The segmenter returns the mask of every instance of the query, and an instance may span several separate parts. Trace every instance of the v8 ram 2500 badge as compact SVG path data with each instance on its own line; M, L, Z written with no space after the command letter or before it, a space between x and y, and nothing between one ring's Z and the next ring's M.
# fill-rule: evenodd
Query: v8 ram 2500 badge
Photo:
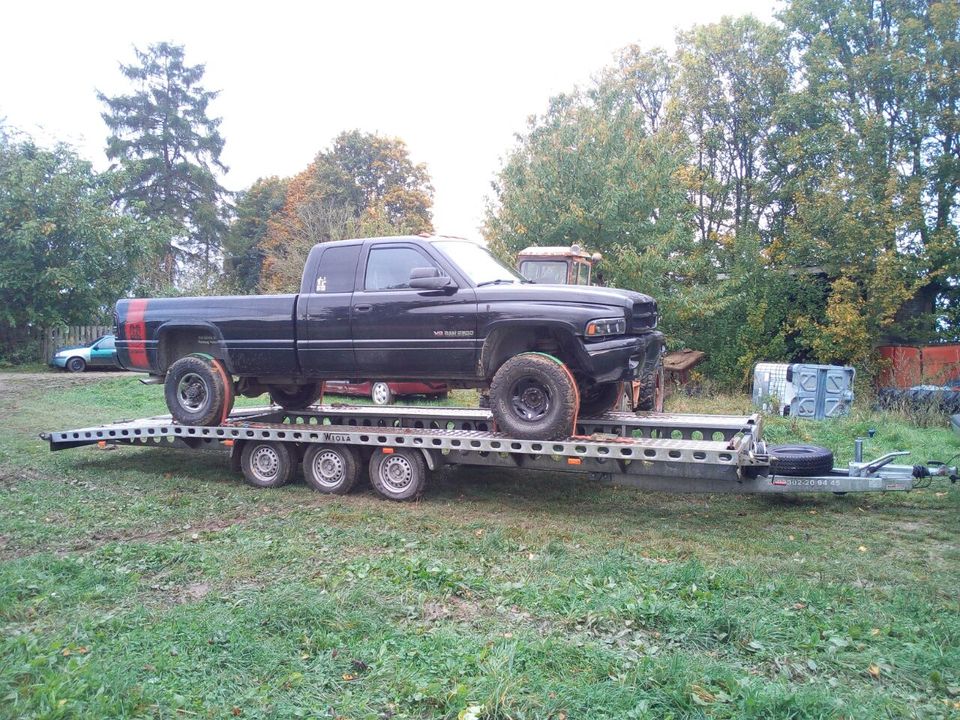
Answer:
M164 379L166 403L176 422L208 426L227 418L236 394L255 396L267 391L274 402L287 409L302 409L316 402L325 379L442 380L459 387L490 387L491 410L499 430L514 438L550 439L571 434L576 416L605 412L618 401L620 382L639 379L645 384L637 410L652 410L656 372L663 348L655 300L640 293L609 288L533 284L473 242L442 237L386 237L323 243L310 250L298 295L133 299L119 301L116 310L118 360L125 367Z

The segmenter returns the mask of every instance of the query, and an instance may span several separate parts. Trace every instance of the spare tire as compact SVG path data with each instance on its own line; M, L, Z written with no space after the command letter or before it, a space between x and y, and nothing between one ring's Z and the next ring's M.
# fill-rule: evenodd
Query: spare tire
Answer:
M832 471L834 460L832 451L823 447L808 445L779 445L768 447L768 453L771 457L771 471L777 475L794 476L808 476L825 475Z

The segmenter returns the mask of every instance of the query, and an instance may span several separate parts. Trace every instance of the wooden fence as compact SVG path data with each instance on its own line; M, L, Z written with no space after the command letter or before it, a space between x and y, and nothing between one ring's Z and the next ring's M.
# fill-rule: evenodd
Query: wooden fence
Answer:
M86 344L105 334L112 333L112 327L104 325L88 325L86 326L73 326L45 329L37 328L15 329L0 329L0 355L24 358L28 362L47 363L58 347L65 346Z

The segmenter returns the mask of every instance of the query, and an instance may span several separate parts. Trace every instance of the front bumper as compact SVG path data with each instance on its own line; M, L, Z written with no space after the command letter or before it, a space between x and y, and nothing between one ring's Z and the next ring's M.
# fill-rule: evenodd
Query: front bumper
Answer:
M48 364L52 367L56 367L62 369L66 367L67 357L54 356L50 360Z
M584 371L595 383L602 383L637 380L646 374L653 372L660 360L664 349L664 335L658 331L652 331L641 335L622 336L610 340L583 344L580 361Z

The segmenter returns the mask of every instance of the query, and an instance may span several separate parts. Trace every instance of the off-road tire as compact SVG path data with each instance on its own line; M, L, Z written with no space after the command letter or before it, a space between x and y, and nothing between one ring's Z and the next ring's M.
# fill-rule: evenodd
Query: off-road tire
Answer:
M370 481L375 491L383 497L393 501L408 501L418 498L422 493L426 483L426 463L420 450L402 449L395 449L387 454L380 448L376 448L370 458L368 467Z
M65 364L65 368L68 372L75 373L84 372L86 368L86 362L80 357L75 356L69 358Z
M281 386L277 385L268 386L268 392L272 403L276 404L286 410L297 410L304 409L314 404L320 397L322 393L322 383L309 383L302 385Z
M829 449L817 446L807 445L779 445L768 447L767 451L772 459L770 465L771 471L777 475L792 476L813 476L829 474L832 470L834 463L833 453Z
M663 365L661 361L654 370L641 376L637 411L646 412L663 412L665 392L665 382Z
M495 373L490 389L490 405L492 414L499 430L509 437L546 440L569 436L573 432L575 418L578 412L577 401L578 391L570 373L562 363L552 357L537 353L523 353L508 359Z
M311 444L305 452L303 460L303 472L306 483L316 491L327 494L346 494L355 486L359 475L359 461L356 451L350 446L322 444Z
M240 463L242 472L247 483L257 488L274 488L282 486L290 482L293 478L296 467L295 456L292 448L288 443L269 441L246 441L241 452Z
M219 424L221 420L231 409L226 405L231 402L233 396L224 383L225 374L212 364L215 360L199 355L189 355L174 362L167 371L164 386L166 404L174 420L185 425L209 426Z
M618 407L623 391L622 384L618 382L610 383L596 384L588 388L580 387L580 406L579 413L581 417L585 416L591 417L603 414Z
M395 396L388 383L384 382L374 382L371 386L371 399L374 405L381 406L392 405L395 399Z

